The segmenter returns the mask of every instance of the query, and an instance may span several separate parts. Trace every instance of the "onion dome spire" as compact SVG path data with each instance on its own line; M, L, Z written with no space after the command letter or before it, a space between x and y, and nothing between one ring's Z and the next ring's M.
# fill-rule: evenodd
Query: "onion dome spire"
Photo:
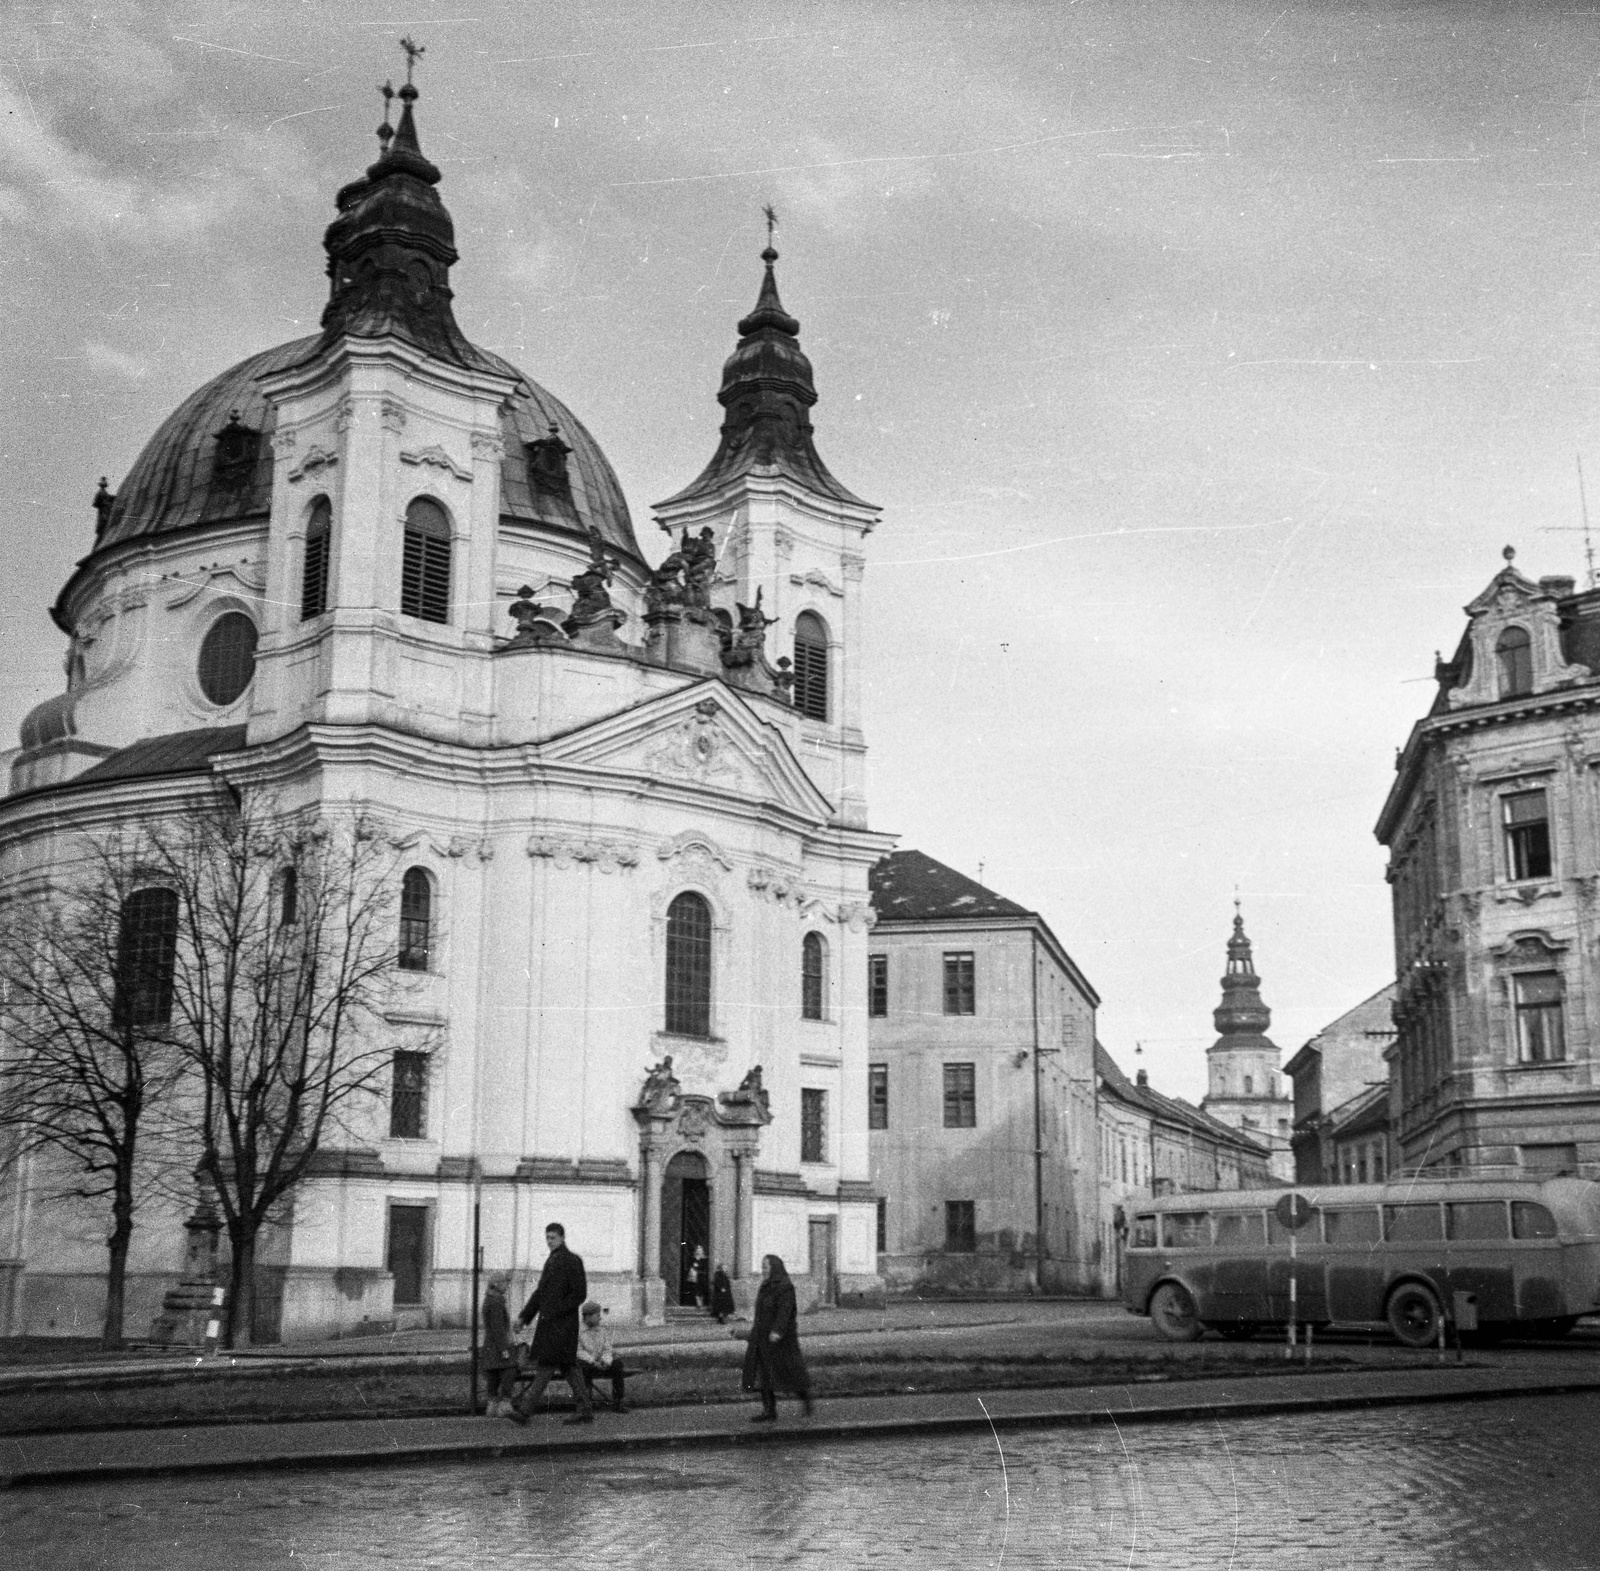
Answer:
M817 400L811 364L798 343L799 321L783 308L774 271L779 255L772 243L777 214L767 206L768 243L760 254L765 270L754 310L738 322L739 344L724 366L718 400L726 411L718 449L708 466L693 483L662 506L708 492L741 475L756 471L783 473L809 489L851 504L865 505L832 476L815 449L809 411Z
M1270 1011L1260 997L1260 980L1253 968L1252 946L1246 934L1237 899L1232 935L1228 941L1226 971L1221 981L1222 999L1213 1016L1215 1027L1224 1039L1246 1036L1259 1037L1268 1029L1271 1018Z
M419 94L410 77L423 48L406 39L407 81L397 92L386 82L380 91L385 101L385 119L378 131L380 155L361 178L345 186L336 197L339 214L324 235L331 289L322 317L322 348L343 336L363 338L398 336L441 358L476 366L483 358L467 341L454 321L448 275L458 256L454 246L452 220L436 190L441 171L422 154L414 110ZM392 100L398 96L402 105L398 127L388 125Z

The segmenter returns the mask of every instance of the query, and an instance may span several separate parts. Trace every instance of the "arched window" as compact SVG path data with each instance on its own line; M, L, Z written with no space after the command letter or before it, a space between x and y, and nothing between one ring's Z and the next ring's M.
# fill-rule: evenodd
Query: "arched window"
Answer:
M794 640L794 672L793 705L803 715L820 720L827 720L829 699L828 642L826 630L820 619L810 612L802 612L796 620Z
M310 620L326 611L331 547L332 509L327 497L319 497L313 505L306 533L302 586L301 621Z
M1501 635L1495 648L1499 668L1499 690L1502 698L1526 694L1532 691L1533 678L1531 644L1528 632L1520 627L1508 627Z
M413 866L403 876L400 905L400 937L398 963L401 969L425 972L429 967L431 945L432 889L430 877L424 869Z
M296 868L291 867L283 870L279 876L279 921L281 926L291 926L296 923L298 915L298 877Z
M401 602L403 614L443 624L449 620L451 561L451 527L444 509L429 497L414 499L407 508L404 534Z
M258 633L250 617L240 612L227 612L212 624L202 642L198 663L198 679L205 697L217 706L229 706L240 697L253 680Z
M825 947L821 934L810 932L804 936L802 947L802 1018L810 1020L822 1020L824 1016L824 1004L826 991L825 962Z
M1243 1081L1244 1094L1248 1096L1253 1094L1253 1076L1249 1074L1244 1074Z
M114 1011L120 1024L136 1026L164 1024L171 1020L179 906L177 893L170 889L155 887L136 890L128 896L121 909Z
M687 891L677 896L668 907L666 935L665 1030L669 1033L701 1037L710 1036L711 956L712 928L710 910L703 896Z

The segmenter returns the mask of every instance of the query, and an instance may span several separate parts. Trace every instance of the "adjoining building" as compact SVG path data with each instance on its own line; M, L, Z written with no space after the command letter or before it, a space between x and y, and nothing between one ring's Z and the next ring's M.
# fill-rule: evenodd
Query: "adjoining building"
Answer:
M764 1252L783 1256L808 1300L879 1294L867 1127L868 872L891 842L867 829L862 721L862 546L880 513L833 477L813 443L813 370L779 296L770 244L755 305L722 372L720 445L696 480L653 510L677 547L656 570L644 560L615 471L573 412L514 365L467 342L452 315L453 224L419 140L411 85L375 163L341 191L325 241L330 290L320 332L249 357L203 386L163 422L119 488L96 497L96 535L53 608L69 646L67 690L29 714L0 813L0 895L46 887L75 833L188 812L230 790L269 789L286 814L360 816L393 850L404 943L387 1020L393 1083L367 1122L324 1151L265 1257L257 1338L321 1336L369 1324L467 1322L474 1193L481 1186L485 1264L528 1284L541 1268L545 1222L559 1218L588 1267L590 1290L620 1317L660 1316L697 1245L725 1264L748 1294ZM29 1204L38 1174L22 1167L0 1186L0 1331L84 1331L103 1301L103 1221L82 1206ZM1007 1030L1037 960L1046 1045L1088 1049L1093 1025L1059 1026L1090 994L1039 923L1008 982L1010 933L958 944L975 965L951 985ZM136 1232L128 1323L153 1316L184 1259L182 1215L154 1209ZM1005 1114L1003 1140L1027 1146L1032 1063L1020 1067L1020 1113L1000 1070L973 1048L953 1103ZM968 1235L1030 1241L1030 1227L988 1220L989 1197L967 1187ZM1075 1263L1075 1228L1064 1222L1052 1237ZM896 997L922 998L907 961Z
M1397 1034L1393 1023L1394 983L1388 984L1315 1034L1283 1068L1293 1086L1294 1113L1291 1139L1295 1163L1294 1182L1308 1184L1381 1181L1391 1166L1388 1144L1388 1068L1385 1053Z
M1041 917L918 851L896 851L875 865L870 878L876 919L866 963L869 1041L868 1124L871 1182L878 1195L880 1270L891 1288L955 1291L1092 1291L1099 1271L1094 1062L1096 992Z
M1142 1067L1131 1082L1106 1049L1096 1042L1095 1059L1100 1167L1101 1290L1111 1296L1121 1291L1121 1252L1130 1206L1140 1199L1167 1194L1266 1187L1279 1181L1272 1167L1273 1154L1264 1144L1183 1100L1153 1090Z
M1595 984L1595 950L1600 938L1600 828L1594 806L1600 747L1600 589L1577 590L1571 577L1526 578L1506 548L1506 564L1466 608L1467 626L1451 660L1436 662L1436 698L1397 756L1396 777L1374 832L1390 854L1396 965L1391 1111L1397 1162L1409 1166L1505 1167L1600 1176L1600 1000Z
M1236 904L1232 935L1228 941L1226 969L1221 981L1222 999L1213 1016L1219 1037L1207 1051L1208 1090L1200 1107L1213 1118L1241 1132L1270 1151L1273 1174L1286 1183L1294 1178L1291 1136L1292 1104L1280 1081L1280 1048L1265 1034L1272 1017L1260 994L1260 979L1253 968L1252 947Z

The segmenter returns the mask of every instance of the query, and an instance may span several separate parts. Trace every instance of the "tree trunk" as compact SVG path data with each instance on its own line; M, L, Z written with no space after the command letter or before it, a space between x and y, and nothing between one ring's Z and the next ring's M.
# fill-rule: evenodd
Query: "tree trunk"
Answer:
M254 1313L256 1234L246 1223L241 1223L237 1232L231 1236L232 1254L230 1278L228 1328L227 1345L232 1348L247 1348L251 1346Z
M113 1205L114 1225L107 1241L109 1257L102 1345L110 1350L123 1344L127 1263L133 1227L133 1208L131 1199L119 1195Z

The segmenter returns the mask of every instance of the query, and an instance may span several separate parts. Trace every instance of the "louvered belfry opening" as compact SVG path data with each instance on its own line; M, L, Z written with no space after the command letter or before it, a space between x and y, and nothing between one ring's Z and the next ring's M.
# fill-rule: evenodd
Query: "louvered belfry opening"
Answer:
M326 611L330 560L332 514L331 505L327 497L319 497L313 506L307 529L302 585L301 621L310 620Z
M429 498L416 498L407 509L404 536L401 607L404 614L435 623L446 623L449 619L451 564L451 530L448 518L441 506Z
M807 717L825 721L828 717L828 643L826 631L818 617L804 611L796 620L794 640L794 671L793 706Z
M710 1036L711 954L712 923L709 908L703 896L687 891L674 898L667 913L665 1027L667 1033L703 1037Z

